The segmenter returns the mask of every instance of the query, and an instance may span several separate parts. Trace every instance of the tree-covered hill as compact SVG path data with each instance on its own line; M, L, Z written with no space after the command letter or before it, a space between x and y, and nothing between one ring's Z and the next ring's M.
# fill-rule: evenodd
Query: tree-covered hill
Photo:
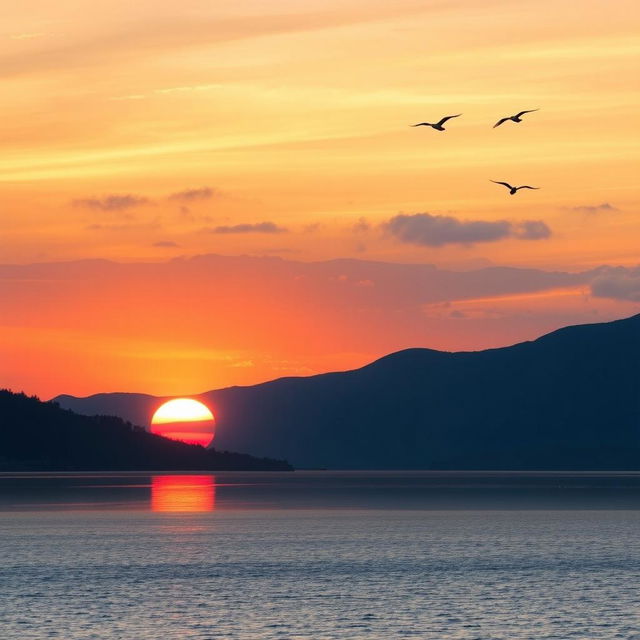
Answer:
M14 471L137 470L292 470L286 461L254 457L240 453L223 452L177 442L148 433L142 428L113 416L84 416L61 408L56 402L42 402L37 398L0 389L0 471Z

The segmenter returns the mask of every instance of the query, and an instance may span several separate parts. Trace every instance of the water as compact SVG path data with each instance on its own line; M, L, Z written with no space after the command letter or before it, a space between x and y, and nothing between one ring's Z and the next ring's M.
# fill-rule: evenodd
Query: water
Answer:
M629 639L640 633L640 478L635 475L473 474L297 472L293 474L223 474L194 476L103 475L0 476L0 638L7 639L121 640L246 639L261 638L308 639L409 638L434 639Z

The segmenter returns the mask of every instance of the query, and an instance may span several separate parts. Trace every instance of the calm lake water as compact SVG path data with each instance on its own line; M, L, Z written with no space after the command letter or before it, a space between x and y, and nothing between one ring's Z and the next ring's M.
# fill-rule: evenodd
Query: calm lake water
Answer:
M119 474L0 474L0 635L3 639L126 640L238 639L269 638L298 639L418 638L427 639L640 639L640 476L636 474L454 474L419 472L297 472L288 474L222 473L213 475Z

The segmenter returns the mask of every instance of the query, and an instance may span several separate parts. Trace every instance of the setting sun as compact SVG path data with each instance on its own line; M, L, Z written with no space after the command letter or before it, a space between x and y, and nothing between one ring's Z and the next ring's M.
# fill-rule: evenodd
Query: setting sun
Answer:
M214 416L207 406L200 402L189 398L178 398L166 402L157 409L152 418L150 431L157 435L191 444L196 444L206 447L213 441L215 421Z

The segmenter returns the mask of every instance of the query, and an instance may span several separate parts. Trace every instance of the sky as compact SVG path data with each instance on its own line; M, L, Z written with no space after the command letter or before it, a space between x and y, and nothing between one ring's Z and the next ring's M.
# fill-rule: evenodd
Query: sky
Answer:
M97 3L89 13L85 2L26 0L4 10L0 36L3 99L0 131L0 385L43 396L118 391L187 394L218 387L359 366L390 351L413 346L458 350L503 346L572 323L608 320L640 312L638 149L640 76L639 9L636 1L585 1L576 5L548 1L334 0L153 1ZM443 132L409 125L461 113ZM541 187L512 195L491 180ZM525 109L540 110L493 129L496 120Z

